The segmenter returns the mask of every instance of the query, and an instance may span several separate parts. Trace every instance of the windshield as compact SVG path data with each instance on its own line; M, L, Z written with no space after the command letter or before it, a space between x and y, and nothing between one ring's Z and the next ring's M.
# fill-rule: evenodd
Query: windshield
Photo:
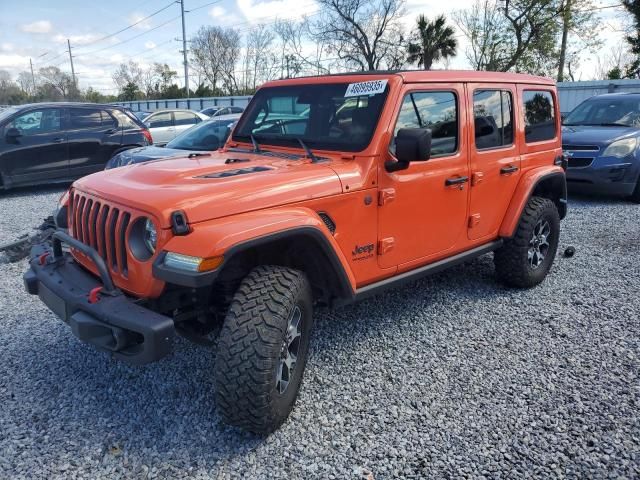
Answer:
M345 151L357 152L365 149L370 141L388 93L387 80L374 80L369 82L330 84L302 85L279 87L269 87L259 90L252 100L233 135L234 140L250 142L252 134L262 147L266 144L300 147L300 140L313 149Z
M610 126L640 127L640 95L627 95L629 96L611 97L594 97L583 102L570 113L566 118L563 124L568 126L575 125Z
M0 122L4 120L12 115L18 111L18 109L16 108L10 108L12 107L1 110L0 111Z
M171 148L189 150L215 150L221 147L225 142L235 121L234 119L227 119L225 120L211 120L203 122L193 127L179 135L165 146Z

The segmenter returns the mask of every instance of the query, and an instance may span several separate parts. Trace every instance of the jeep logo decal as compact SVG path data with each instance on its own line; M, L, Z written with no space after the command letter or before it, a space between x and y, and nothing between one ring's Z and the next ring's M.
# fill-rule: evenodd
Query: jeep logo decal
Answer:
M372 257L374 249L374 243L364 245L360 246L356 244L352 253L353 260L360 260Z

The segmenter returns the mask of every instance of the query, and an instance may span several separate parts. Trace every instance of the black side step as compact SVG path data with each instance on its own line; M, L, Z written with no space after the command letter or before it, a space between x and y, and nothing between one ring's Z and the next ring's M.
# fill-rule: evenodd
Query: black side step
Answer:
M473 259L496 250L502 246L504 240L500 239L495 241L458 254L450 257L380 281L357 289L354 295L353 301L359 301L382 292L388 288L392 288L417 279L440 272L446 269Z

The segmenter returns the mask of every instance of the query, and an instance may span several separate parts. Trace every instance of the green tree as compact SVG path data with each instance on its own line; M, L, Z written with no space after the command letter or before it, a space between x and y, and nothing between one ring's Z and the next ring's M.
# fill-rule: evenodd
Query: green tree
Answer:
M133 82L129 82L121 88L121 92L118 98L123 101L130 101L138 99L142 97L142 93L139 88L137 84Z
M413 35L413 41L410 41L407 48L408 52L408 56L407 61L418 66L426 70L430 70L434 62L456 56L457 44L453 27L447 25L445 16L441 15L437 17L433 21L429 21L425 15L419 15L417 19L417 28Z
M625 9L628 11L632 18L632 25L630 33L625 37L631 48L631 52L637 57L626 67L626 77L640 77L640 0L623 0L622 3Z

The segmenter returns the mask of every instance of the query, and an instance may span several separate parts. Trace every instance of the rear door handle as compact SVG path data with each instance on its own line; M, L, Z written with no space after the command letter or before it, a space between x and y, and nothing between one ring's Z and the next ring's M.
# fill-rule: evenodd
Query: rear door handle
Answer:
M500 169L500 174L503 175L507 175L515 172L518 171L518 167L513 165L509 165L511 166L504 167Z
M63 137L59 137L54 139L53 138L53 143L60 143L64 142L65 139Z
M460 185L465 183L469 180L468 176L463 176L459 177L455 177L449 178L445 180L445 186Z

